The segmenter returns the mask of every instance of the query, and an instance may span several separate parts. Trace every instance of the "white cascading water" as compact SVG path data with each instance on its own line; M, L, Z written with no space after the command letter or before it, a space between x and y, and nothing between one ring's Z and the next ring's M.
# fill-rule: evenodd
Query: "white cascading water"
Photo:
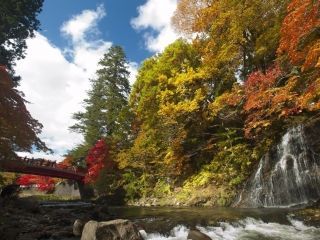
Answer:
M270 150L260 161L257 171L248 183L241 195L236 205L248 207L288 207L308 203L319 200L320 196L320 158L309 148L304 135L304 131L301 125L290 130L284 135L280 144L274 149Z
M286 225L277 223L269 222L269 223L252 218L248 218L232 223L220 222L218 226L209 226L207 227L197 226L197 229L211 238L215 240L246 240L250 239L255 240L261 239L290 240L318 240L320 235L320 228L305 225L300 221L289 219L290 225ZM142 235L145 240L187 240L189 229L183 225L179 225L172 229L171 233L168 235L164 235L157 233L148 234L141 230Z

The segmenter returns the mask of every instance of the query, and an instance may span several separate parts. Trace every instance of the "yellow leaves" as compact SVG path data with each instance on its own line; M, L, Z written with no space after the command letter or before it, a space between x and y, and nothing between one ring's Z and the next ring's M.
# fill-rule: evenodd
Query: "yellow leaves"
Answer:
M319 68L320 68L320 40L318 40L314 45L310 47L310 49L306 55L304 63L302 67L302 71L306 71L314 67Z
M234 73L240 65L243 71L243 77L252 70L250 64L254 65L254 68L263 68L274 60L275 53L279 39L279 30L283 15L285 11L288 0L279 1L275 0L263 1L256 0L238 1L222 0L216 1L210 1L180 0L173 20L175 27L183 32L192 33L198 33L195 46L202 54L202 59L205 66L214 74L223 74L223 68L227 68Z
M164 164L169 165L173 163L174 161L174 155L175 155L173 151L171 150L173 149L169 149L166 154L164 158Z
M230 92L226 92L221 95L215 99L212 103L209 104L210 116L213 118L217 117L217 116L221 111L226 110L228 111L229 109L234 108L240 106L243 100L244 96L243 86L236 84L235 84Z
M202 100L204 98L202 97L194 97L196 98L192 100L188 100L180 101L177 103L168 103L162 104L161 103L160 108L158 113L163 116L165 116L169 118L175 118L180 117L180 116L189 114L198 110L199 110L199 102L196 100L198 99ZM196 93L196 95L200 95L198 94Z
M304 93L304 94L299 97L297 102L298 102L300 108L305 109L306 109L309 111L315 111L320 110L320 78L317 79L317 80L308 87Z
M186 72L170 78L167 82L167 85L163 84L163 90L159 94L159 115L169 118L176 118L199 110L201 103L205 100L206 92L203 77L205 75L204 72L196 72L193 68L189 67Z

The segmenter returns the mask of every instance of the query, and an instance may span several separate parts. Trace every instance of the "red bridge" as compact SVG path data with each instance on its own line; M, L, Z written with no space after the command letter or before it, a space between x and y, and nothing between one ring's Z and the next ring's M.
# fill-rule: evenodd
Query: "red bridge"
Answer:
M86 174L86 171L81 169L81 170L74 167L66 166L58 163L52 162L42 159L33 159L17 157L16 159L5 159L0 155L0 170L10 172L30 174L37 175L54 177L58 178L69 179L74 180L78 182L82 182Z
M17 157L13 159L7 159L0 155L0 171L20 173L37 175L53 177L73 180L77 182L79 189L81 199L86 199L90 197L90 192L88 195L87 188L84 184L84 178L86 174L86 170L75 168L77 167L66 166L62 164L49 161L42 159L34 159Z

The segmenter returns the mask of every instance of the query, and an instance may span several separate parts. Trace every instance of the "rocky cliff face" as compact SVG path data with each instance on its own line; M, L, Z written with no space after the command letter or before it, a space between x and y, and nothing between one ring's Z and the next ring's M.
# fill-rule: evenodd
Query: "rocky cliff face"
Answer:
M280 143L262 157L255 173L251 176L243 190L235 201L234 206L245 207L287 207L305 204L309 204L320 199L320 120L314 120L303 126L298 126L289 130L282 138Z

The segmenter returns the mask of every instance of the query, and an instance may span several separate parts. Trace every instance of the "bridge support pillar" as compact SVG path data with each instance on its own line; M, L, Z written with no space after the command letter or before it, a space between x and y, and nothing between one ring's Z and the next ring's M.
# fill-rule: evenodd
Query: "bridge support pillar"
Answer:
M79 188L80 196L82 200L88 200L94 196L94 193L92 188L91 187L84 184L83 181L77 181L78 186Z

